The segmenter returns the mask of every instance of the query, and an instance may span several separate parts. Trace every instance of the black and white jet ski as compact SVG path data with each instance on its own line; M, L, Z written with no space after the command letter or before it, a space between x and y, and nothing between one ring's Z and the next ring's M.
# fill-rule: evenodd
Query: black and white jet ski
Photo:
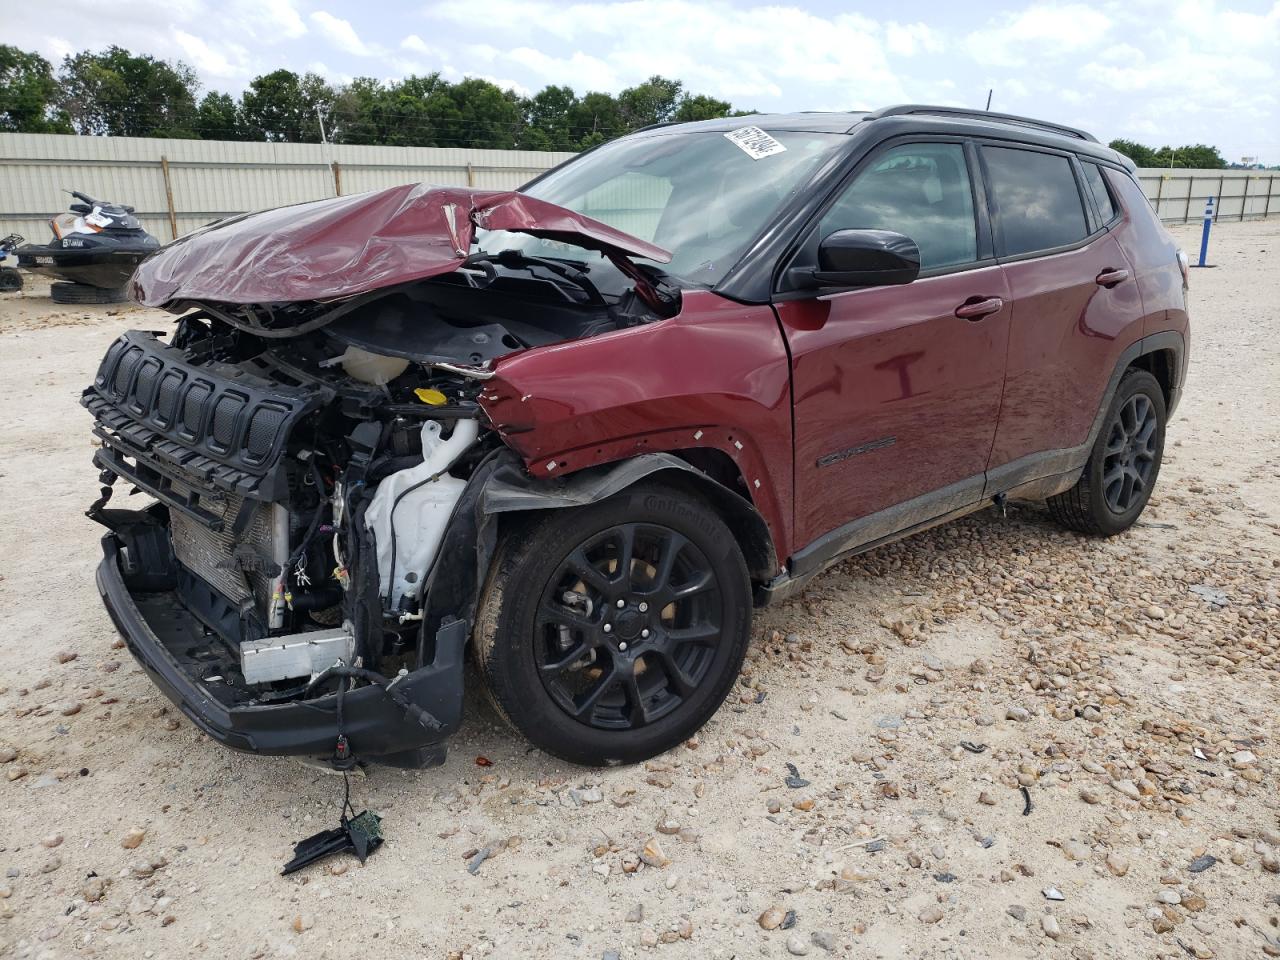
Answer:
M160 247L160 241L143 229L132 207L94 199L79 191L69 191L78 202L70 204L69 213L61 214L49 221L55 238L46 245L27 244L15 250L19 267L51 278L123 295L122 290L138 264ZM90 291L83 291L85 297L73 296L67 298L72 302L91 298Z

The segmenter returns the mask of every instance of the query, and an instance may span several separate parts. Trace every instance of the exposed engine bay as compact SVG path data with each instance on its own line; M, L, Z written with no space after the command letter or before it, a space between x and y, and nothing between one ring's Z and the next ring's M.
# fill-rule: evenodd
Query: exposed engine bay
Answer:
M361 670L389 685L431 658L433 638L457 613L443 589L428 603L433 584L476 580L476 551L441 549L451 528L459 543L476 536L465 494L479 471L515 462L477 402L497 357L655 321L678 304L679 294L655 270L648 274L662 299L656 312L631 287L603 293L591 280L586 264L506 254L473 256L454 272L328 302L241 305L185 301L170 307L183 313L167 342L154 332L130 331L112 346L81 402L94 414L104 498L89 512L123 540L121 566L171 618L186 616L199 624L168 644L169 651L212 697L227 706L278 704L327 695ZM106 507L116 479L157 500L143 514Z

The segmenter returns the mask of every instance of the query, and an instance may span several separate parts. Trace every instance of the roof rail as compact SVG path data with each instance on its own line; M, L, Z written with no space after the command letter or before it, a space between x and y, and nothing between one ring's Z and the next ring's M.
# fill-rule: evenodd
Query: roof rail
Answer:
M950 116L970 119L987 120L1039 129L1091 142L1098 143L1097 139L1091 134L1079 129L1021 116L966 108L912 104L905 104L887 107L870 113L862 119L868 121L895 116L916 115Z

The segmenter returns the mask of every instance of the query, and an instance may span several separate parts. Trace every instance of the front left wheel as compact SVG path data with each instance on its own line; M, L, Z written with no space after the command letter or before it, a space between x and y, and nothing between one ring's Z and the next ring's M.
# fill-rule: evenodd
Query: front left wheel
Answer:
M499 545L478 611L474 647L490 696L503 717L536 746L562 759L587 766L638 762L670 749L696 732L720 706L738 674L748 644L752 610L749 578L741 551L726 525L704 500L677 487L645 482L599 503L580 508L549 510L530 525L508 534Z

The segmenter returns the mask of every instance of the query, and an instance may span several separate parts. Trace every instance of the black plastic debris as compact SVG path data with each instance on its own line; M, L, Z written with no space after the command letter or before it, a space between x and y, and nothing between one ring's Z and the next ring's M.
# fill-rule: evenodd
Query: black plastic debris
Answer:
M1022 812L1023 816L1028 816L1032 813L1033 806L1029 791L1025 786L1019 788L1022 794L1024 801L1024 808Z
M785 783L788 788L797 789L810 785L810 781L799 776L798 768L792 763L788 762L786 765L790 775L785 779Z
M1189 868L1191 873L1200 873L1211 867L1218 862L1215 857L1208 854L1204 854L1194 859L1191 863Z
M784 930L788 930L794 927L798 921L798 916L795 910L787 910L780 925L780 929Z
M294 849L294 857L283 868L281 875L287 875L333 854L349 851L355 854L363 865L367 857L378 849L384 841L380 827L381 817L367 810L351 818L341 817L341 827L320 832L299 842Z
M957 878L953 873L947 872L934 874L934 878L937 882L944 883L953 883Z
M959 744L962 748L971 753L976 754L980 754L986 751L989 747L985 744L977 744L967 741L961 741Z

